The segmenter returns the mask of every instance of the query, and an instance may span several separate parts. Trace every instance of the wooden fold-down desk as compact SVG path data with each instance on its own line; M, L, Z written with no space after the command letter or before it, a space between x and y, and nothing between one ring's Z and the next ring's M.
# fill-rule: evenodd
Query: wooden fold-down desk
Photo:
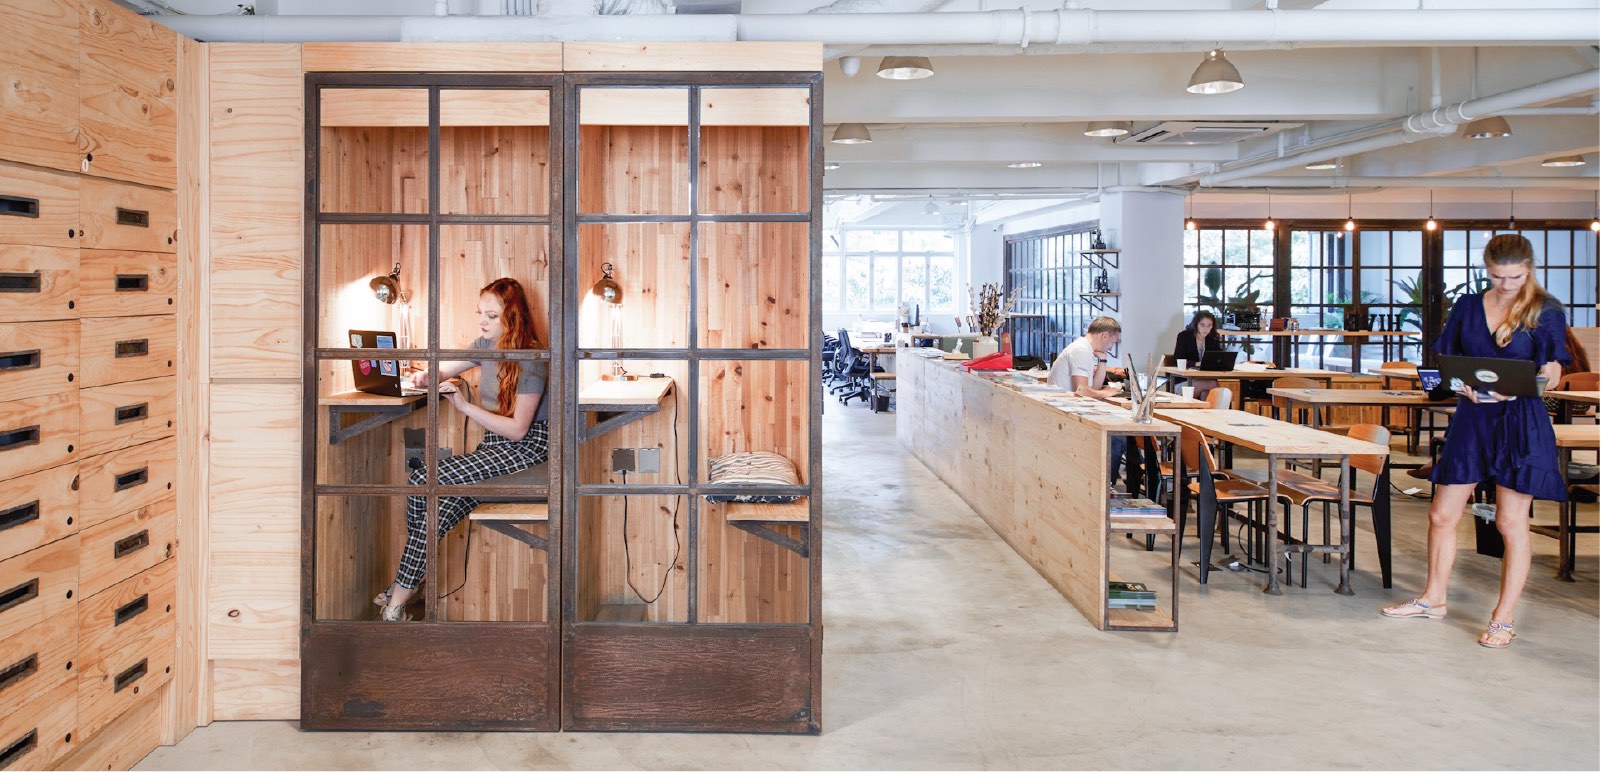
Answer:
M662 400L673 390L674 379L664 377L660 378L639 378L635 380L599 380L580 387L578 405L580 413L594 416L595 422L591 425L587 419L580 422L578 439L581 443L660 411Z
M425 394L402 396L389 396L356 391L349 391L320 398L317 403L329 412L329 444L334 445L370 430L397 420L424 406ZM346 414L367 416L347 425L343 423L343 418Z
M1157 603L1171 603L1171 613L1108 608L1107 581L1117 579L1111 568L1110 535L1125 533L1175 534L1172 517L1118 518L1109 517L1108 453L1114 436L1149 436L1175 441L1179 428L1169 422L1134 423L1128 410L1039 385L1034 379L1008 370L988 377L967 373L954 364L927 357L920 348L898 353L899 403L896 434L901 444L961 496L1006 542L1100 630L1177 631L1177 538L1169 558L1171 579ZM1152 554L1142 550L1120 553L1119 561Z

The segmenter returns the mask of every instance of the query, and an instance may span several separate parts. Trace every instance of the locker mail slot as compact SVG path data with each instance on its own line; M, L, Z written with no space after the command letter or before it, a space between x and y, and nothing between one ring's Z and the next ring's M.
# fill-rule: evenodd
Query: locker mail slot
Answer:
M83 584L85 598L77 605L76 666L75 673L94 670L105 656L175 621L177 561L168 559L94 593L92 584Z
M149 355L149 339L133 339L135 340L117 341L114 349L116 358L141 357Z
M108 273L103 280L83 285L83 316L80 320L78 384L83 389L174 375L176 360L176 317L170 314L123 316L113 311L143 302L153 302L165 308L166 296L142 293L117 293L111 290L112 278ZM106 317L90 316L101 312L108 313ZM85 257L84 264L93 265L93 260ZM153 307L144 309L145 314L153 311ZM118 299L132 303L118 304ZM152 272L152 283L158 276ZM91 304L100 309L92 311Z
M79 555L78 586L85 603L99 601L99 595L107 589L168 560L174 554L176 543L176 499L170 495L163 500L134 510L82 531ZM113 605L107 598L105 607L98 610L102 617L109 618L113 609L133 599L138 593L129 592Z
M0 353L0 371L7 371L37 369L42 366L42 352L38 349L30 349L32 350L7 352Z
M145 292L149 291L150 278L148 274L118 274L115 278L115 292Z
M120 225L149 228L150 223L150 216L148 210L134 210L116 207L116 223Z
M0 650L11 652L5 645L7 640L44 622L48 623L62 615L72 616L77 603L78 573L80 567L79 540L77 533L0 562Z
M37 672L39 667L39 658L37 653L31 653L22 660L0 670L0 693L3 693L5 689L18 683Z
M148 657L118 674L115 679L113 692L118 693L131 686L148 673Z
M30 426L18 428L0 432L0 452L11 451L38 444L40 439L40 426L36 424Z
M39 200L35 198L9 195L0 195L0 215L34 218L39 218Z
M176 413L175 377L170 376L81 389L78 393L80 417L79 447L82 457L88 458L169 437L175 433ZM144 462L144 459L129 459L130 463L123 463L112 466L117 471L125 471Z
M149 473L148 465L128 472L116 474L114 477L113 492L119 492L148 483Z
M77 492L77 465L68 463L49 469L16 477L0 482L0 561L7 560L77 532L78 497ZM0 585L13 584L25 575L12 575L0 580Z
M100 658L98 662L82 664L78 682L78 731L85 737L92 736L154 691L170 681L175 654L175 625L170 618L136 636L125 636L123 645Z
M143 530L138 533L115 542L113 549L113 559L120 559L132 553L149 546L150 538L148 530Z
M27 503L11 507L0 512L0 533L38 520L40 516L40 499L35 499Z
M68 680L25 702L12 703L0 720L0 769L49 769L76 746L76 686Z
M78 616L70 611L56 616L0 641L0 704L7 707L7 712L42 697L66 681L75 680L78 674L77 664Z
M144 421L148 416L148 403L142 403L132 405L116 407L114 413L114 424L119 425L136 421Z
M149 609L149 597L148 592L116 609L114 613L114 626L119 626L133 619Z
M38 271L24 273L14 272L0 272L0 293L38 293L42 291L42 273Z
M38 732L36 728L30 730L21 738L7 746L0 754L0 769L4 769L30 752L37 746L37 740Z
M176 438L168 438L125 448L86 459L78 464L82 482L78 497L79 522L82 529L90 529L102 523L172 499L177 479ZM152 527L152 543L160 544L159 529ZM114 538L120 538L138 529L126 528ZM104 561L103 553L96 558Z
M0 614L39 596L39 579L35 577L0 593Z

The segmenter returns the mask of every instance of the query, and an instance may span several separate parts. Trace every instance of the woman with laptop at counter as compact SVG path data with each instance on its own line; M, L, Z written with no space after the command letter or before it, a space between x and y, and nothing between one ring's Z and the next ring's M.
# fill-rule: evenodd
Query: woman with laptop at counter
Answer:
M1493 480L1496 486L1496 525L1505 543L1499 600L1478 643L1488 648L1505 648L1515 639L1514 612L1531 566L1530 513L1533 498L1566 501L1566 483L1559 471L1555 434L1541 399L1522 399L1468 386L1459 389L1458 405L1432 476L1436 486L1430 513L1427 583L1419 597L1380 610L1387 617L1441 619L1447 614L1447 591L1455 556L1457 526L1478 482ZM1530 361L1551 385L1559 380L1562 364L1572 360L1566 344L1566 320L1560 306L1542 289L1534 275L1533 247L1522 235L1504 234L1493 237L1484 247L1483 262L1492 288L1481 295L1469 294L1457 298L1434 350L1441 355Z
M1173 359L1199 368L1206 352L1223 350L1223 339L1217 331L1217 319L1211 311L1200 310L1195 313L1190 321L1178 334L1175 341ZM1194 387L1196 398L1204 399L1207 393L1218 386L1218 381L1210 379L1192 379L1189 385Z

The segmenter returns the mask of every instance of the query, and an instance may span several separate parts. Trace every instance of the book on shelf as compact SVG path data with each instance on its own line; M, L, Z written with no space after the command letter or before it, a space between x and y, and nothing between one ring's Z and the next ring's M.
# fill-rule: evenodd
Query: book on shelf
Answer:
M1154 600L1123 600L1109 599L1107 606L1110 609L1124 609L1146 611L1156 611L1156 605Z
M1110 517L1127 518L1150 518L1165 517L1169 514L1167 508L1147 498L1113 498L1108 501L1108 513Z

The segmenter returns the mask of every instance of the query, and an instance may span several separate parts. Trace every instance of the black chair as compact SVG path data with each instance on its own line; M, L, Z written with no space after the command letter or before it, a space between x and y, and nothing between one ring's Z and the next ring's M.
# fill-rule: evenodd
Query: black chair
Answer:
M838 397L842 404L849 404L850 399L861 399L865 404L872 394L870 359L851 343L849 332L842 328L839 332L839 347L836 360L842 382L831 389Z

